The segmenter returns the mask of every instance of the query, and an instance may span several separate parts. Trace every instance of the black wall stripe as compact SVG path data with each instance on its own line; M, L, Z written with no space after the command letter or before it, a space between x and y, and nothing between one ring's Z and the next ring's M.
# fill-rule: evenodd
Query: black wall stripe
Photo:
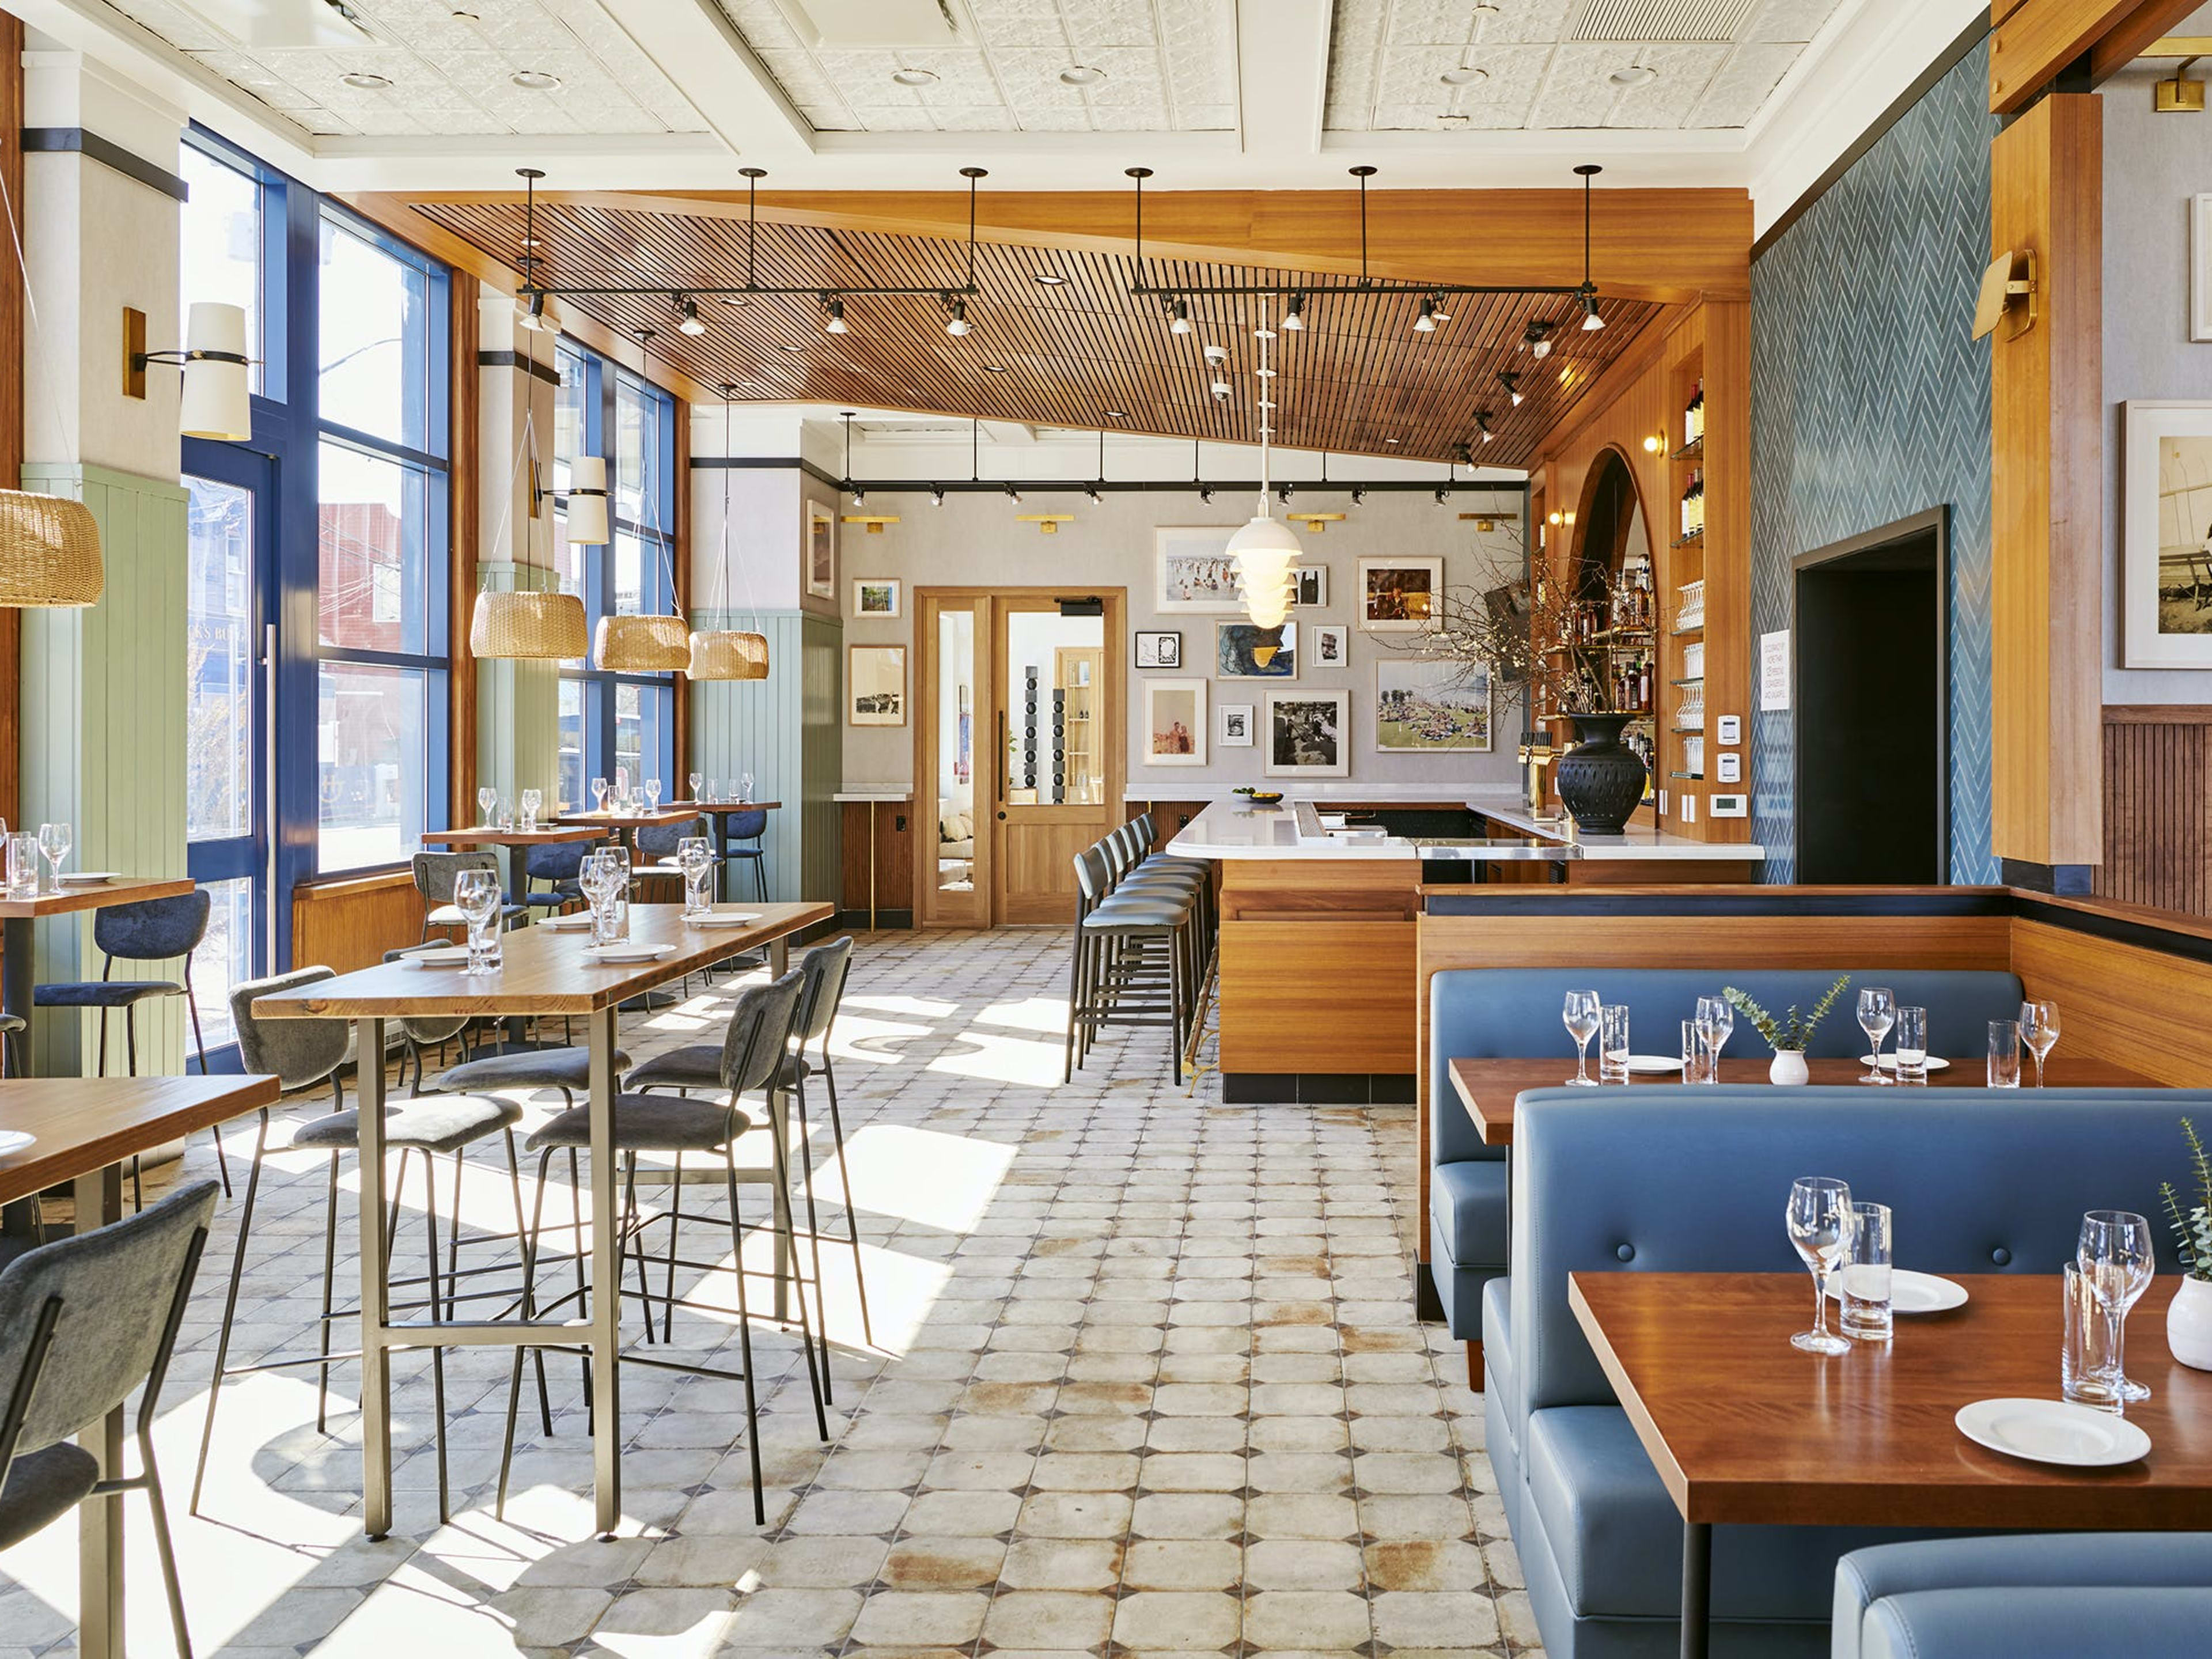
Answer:
M122 174L168 195L180 203L188 200L189 190L185 180L121 146L85 129L75 127L31 127L22 130L21 144L27 153L78 153Z
M479 350L477 361L481 368L523 368L535 379L556 386L561 384L561 378L556 368L509 350Z

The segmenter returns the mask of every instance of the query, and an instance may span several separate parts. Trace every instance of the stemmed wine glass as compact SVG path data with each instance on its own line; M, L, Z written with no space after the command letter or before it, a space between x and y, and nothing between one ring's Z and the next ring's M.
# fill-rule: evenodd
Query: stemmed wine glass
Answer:
M1578 1048L1577 1074L1566 1081L1574 1085L1597 1086L1587 1072L1587 1048L1601 1021L1601 1004L1598 993L1591 989L1567 992L1563 1008L1563 1021L1570 1035L1576 1039Z
M498 911L501 896L497 876L490 870L472 869L461 872L455 878L453 897L467 924L469 971L486 971L498 965L499 955L494 920Z
M2124 1402L2148 1400L2151 1389L2125 1376L2124 1364L2124 1321L2130 1309L2149 1286L2155 1272L2155 1257L2149 1222L2141 1214L2115 1211L2094 1211L2085 1213L2077 1248L2076 1266L2088 1284L2106 1321L2109 1353L2116 1398Z
M59 891L59 872L73 843L72 827L66 822L42 823L39 833L39 847L51 866L50 890Z
M2025 1001L2021 1006L2019 1025L2021 1039L2033 1054L2037 1069L2037 1088L2045 1086L2045 1061L2060 1036L2059 1015L2055 1002L2047 1000Z
M713 860L712 843L706 836L686 836L678 841L676 859L684 873L684 913L688 915L698 915L711 908L708 899L708 878Z
M704 775L695 770L688 774L690 802L696 805L702 800L701 790Z
M647 813L658 812L662 789L661 781L656 777L645 781L643 790Z
M592 941L595 946L604 946L615 939L615 896L622 883L622 873L605 849L589 854L581 863L578 878L579 886L586 899L592 921Z
M1724 995L1700 996L1696 1008L1695 1023L1698 1036L1710 1054L1709 1080L1718 1083L1718 1068L1722 1051L1733 1032L1734 1012Z
M493 811L497 800L497 792L495 787L486 785L478 787L476 793L476 798L483 823L489 828L492 822Z
M538 788L526 788L520 793L520 828L526 832L536 831L543 803L543 793Z
M738 802L750 805L755 799L755 781L752 775L746 773L742 775L738 781Z
M591 780L590 787L595 811L604 812L609 789L608 780L603 776L595 776Z
M1896 1004L1893 992L1888 988L1869 987L1862 988L1857 1000L1857 1021L1873 1045L1868 1059L1869 1072L1857 1080L1862 1084L1887 1085L1893 1080L1883 1073L1879 1063L1883 1042L1895 1022Z
M1848 1251L1854 1223L1851 1195L1847 1182L1833 1177L1803 1177L1794 1182L1786 1212L1787 1230L1792 1243L1811 1272L1815 1282L1815 1320L1812 1329L1792 1336L1793 1346L1816 1354L1838 1355L1849 1352L1850 1342L1828 1330L1826 1280Z

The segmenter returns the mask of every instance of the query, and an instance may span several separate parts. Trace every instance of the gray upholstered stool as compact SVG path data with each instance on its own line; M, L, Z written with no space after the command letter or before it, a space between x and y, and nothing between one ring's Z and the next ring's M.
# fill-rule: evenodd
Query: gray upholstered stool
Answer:
M428 851L413 854L410 862L413 878L425 902L423 939L428 941L432 927L465 927L467 920L454 901L457 879L464 871L485 870L498 877L500 865L491 852L445 852ZM500 910L502 925L510 926L527 915L526 907L504 896Z
M1179 885L1112 889L1109 856L1103 842L1077 855L1078 914L1072 956L1069 1014L1064 1048L1064 1082L1084 1062L1097 1032L1106 1025L1165 1027L1171 1035L1171 1075L1178 1085L1182 1079L1182 1047L1194 998L1193 940L1196 933L1196 897Z

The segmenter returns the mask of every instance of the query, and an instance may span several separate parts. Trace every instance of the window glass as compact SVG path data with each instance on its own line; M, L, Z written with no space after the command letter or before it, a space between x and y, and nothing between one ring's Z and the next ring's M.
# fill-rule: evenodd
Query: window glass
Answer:
M404 862L426 824L429 675L426 670L326 661L319 668L318 722L319 868L323 872Z
M420 468L325 440L319 453L319 638L323 644L418 655L428 650L428 479Z
M666 787L671 781L661 775L668 756L666 722L672 696L667 689L659 685L623 682L615 684L617 765L628 768L629 776L640 782L659 777L664 784L663 799L675 799L680 792Z
M555 474L552 487L563 495L568 490L570 463L584 451L587 436L587 409L592 377L586 357L564 344L556 353L556 362L560 380L554 397L555 420L552 447Z
M414 448L428 447L431 344L428 323L428 275L413 264L398 258L356 231L326 216L320 226L319 398L321 419Z
M561 805L563 810L579 810L586 805L584 706L586 687L580 680L565 678L560 685L558 772Z
M230 1000L231 988L252 978L254 881L248 878L201 884L211 898L208 930L193 954L192 998L206 1048L212 1051L234 1042L236 1035Z
M646 459L652 438L653 409L640 386L624 376L617 384L615 458L616 471L615 510L618 517L631 523L658 526L657 503L648 511L648 489L656 480L650 476Z
M191 143L180 146L180 174L188 186L188 198L179 215L180 259L180 319L187 318L193 301L211 301L239 306L246 311L250 386L255 392L264 392L262 286L263 188L256 179Z
M187 665L186 832L191 842L241 837L251 831L254 665L249 603L253 538L252 494L243 487L188 477Z

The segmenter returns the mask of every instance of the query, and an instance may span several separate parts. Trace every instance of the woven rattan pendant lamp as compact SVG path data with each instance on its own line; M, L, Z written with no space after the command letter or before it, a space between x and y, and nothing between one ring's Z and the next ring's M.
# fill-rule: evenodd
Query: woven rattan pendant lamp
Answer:
M689 678L698 680L766 680L769 674L769 644L763 634L736 630L712 630L690 634ZM726 609L729 602L731 557L731 468L723 467L721 542L721 601ZM725 383L720 389L725 399L725 459L730 452L731 402L737 387Z
M592 654L595 665L602 671L631 673L653 673L687 669L692 656L687 623L678 616L665 614L603 615L598 624ZM674 572L660 538L653 507L659 489L647 490L648 527L653 544L660 550L672 596L675 587ZM640 345L640 375L643 378L648 345L655 331L644 327L635 331Z
M482 590L477 596L470 630L470 653L479 659L574 660L586 657L590 643L585 606L580 597L558 592ZM540 493L535 461L534 403L525 380L524 428L510 481L501 529L503 535L511 513L514 487L527 463L530 468L530 524L541 521ZM524 536L533 536L526 524Z

